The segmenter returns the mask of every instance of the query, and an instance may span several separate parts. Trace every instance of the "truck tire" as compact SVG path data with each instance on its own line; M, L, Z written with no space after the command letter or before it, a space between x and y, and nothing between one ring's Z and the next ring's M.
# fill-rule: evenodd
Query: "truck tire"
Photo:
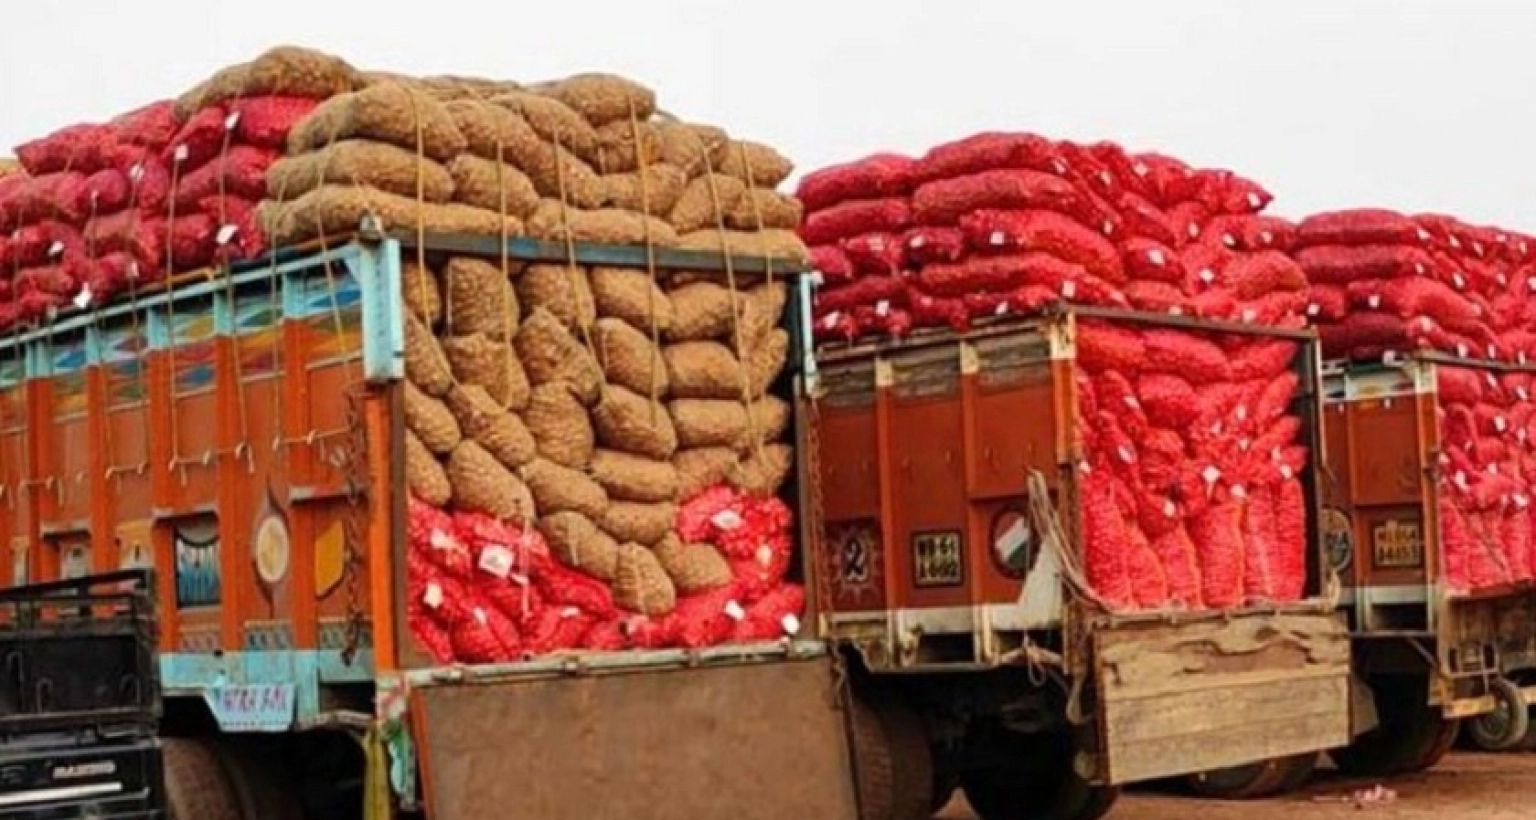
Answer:
M1278 786L1272 794L1277 795L1289 794L1302 788L1308 783L1315 772L1319 759L1319 753L1312 752L1283 759L1284 773Z
M860 820L894 820L894 780L890 745L876 713L871 707L855 697L849 700L849 732L857 800Z
M162 738L169 820L242 820L236 801L219 763L213 744L206 739L184 738Z
M1423 678L1395 676L1375 679L1371 684L1379 718L1379 726L1358 737L1348 746L1329 753L1340 772L1348 776L1369 777L1385 777L1421 771L1439 762L1454 743L1458 727L1456 721L1446 720L1440 708L1427 704L1427 685Z
M931 748L922 717L903 700L894 694L874 699L872 707L884 733L890 757L892 778L892 820L928 820L939 806L935 806L935 775Z
M291 780L282 776L279 771L281 757L274 754L262 755L241 739L226 737L218 741L215 748L219 761L243 820L303 820L303 812Z
M1517 748L1524 742L1531 727L1529 708L1518 686L1503 677L1492 682L1490 693L1497 700L1494 712L1469 719L1465 722L1466 734L1474 747L1484 751L1505 751Z
M970 805L981 820L1098 820L1110 812L1119 795L1119 788L1092 785L1078 775L1073 765L1076 748L1070 733L1061 731L1043 735L1006 739L1009 764L967 769L961 776L962 787Z
M1187 776L1185 782L1189 791L1198 796L1226 800L1249 800L1268 796L1277 790L1287 771L1284 767L1285 758L1277 758L1245 765L1195 773Z

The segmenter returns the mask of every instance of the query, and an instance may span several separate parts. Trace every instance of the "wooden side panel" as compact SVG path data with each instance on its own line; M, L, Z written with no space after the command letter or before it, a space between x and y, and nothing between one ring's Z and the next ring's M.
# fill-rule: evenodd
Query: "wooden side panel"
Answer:
M1135 782L1233 766L1343 745L1349 741L1349 638L1340 618L1330 615L1253 615L1232 620L1175 625L1106 626L1094 632L1094 650L1101 690L1099 714L1108 780L1112 783Z

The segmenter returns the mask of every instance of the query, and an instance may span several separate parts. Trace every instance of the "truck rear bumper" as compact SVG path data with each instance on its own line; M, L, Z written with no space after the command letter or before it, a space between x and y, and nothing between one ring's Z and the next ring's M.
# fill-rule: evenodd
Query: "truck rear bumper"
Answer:
M166 817L163 781L163 760L159 742L152 737L109 744L65 744L27 741L0 746L0 820L157 820Z

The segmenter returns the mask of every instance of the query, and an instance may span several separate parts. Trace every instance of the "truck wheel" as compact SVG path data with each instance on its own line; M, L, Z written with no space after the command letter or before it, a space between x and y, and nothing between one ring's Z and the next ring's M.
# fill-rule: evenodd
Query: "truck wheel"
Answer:
M872 705L886 739L890 755L893 789L892 820L928 820L935 810L935 775L931 749L922 717L899 697L893 695L876 699Z
M1316 752L1312 752L1283 759L1282 766L1284 773L1277 788L1273 791L1271 795L1282 795L1294 792L1305 786L1315 772L1320 755Z
M1092 786L1075 772L1073 765L1076 748L1069 732L1055 732L1048 735L1030 737L1020 736L1003 741L1009 748L989 757L1007 759L1008 763L968 769L961 775L962 787L973 810L983 820L1099 820L1111 810L1119 795L1119 787Z
M1499 678L1490 685L1490 694L1495 698L1496 704L1494 711L1466 721L1467 736L1475 747L1484 751L1504 751L1516 748L1524 741L1531 726L1529 710L1519 687L1507 679Z
M1283 766L1284 759L1270 759L1251 764L1196 773L1186 777L1185 782L1190 791L1201 797L1231 800L1245 800L1268 796L1277 789L1286 772Z
M162 743L165 768L165 783L170 820L242 820L238 807L221 768L212 743L203 739L175 738L163 738Z
M857 698L850 698L849 729L856 791L860 820L893 820L894 796L894 782L890 746L876 712Z
M215 745L219 761L243 820L303 820L303 812L290 779L283 777L279 770L281 757L275 754L261 755L248 743L238 738L223 738Z
M1384 777L1425 770L1439 761L1454 743L1457 729L1456 722L1445 719L1441 710L1427 704L1427 684L1421 677L1380 677L1371 684L1379 717L1379 726L1356 738L1352 744L1329 753L1340 771L1347 776Z

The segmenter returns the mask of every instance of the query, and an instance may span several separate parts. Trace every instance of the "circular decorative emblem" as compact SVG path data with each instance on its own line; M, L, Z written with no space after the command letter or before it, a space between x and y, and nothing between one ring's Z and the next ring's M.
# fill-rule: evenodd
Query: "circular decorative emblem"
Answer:
M257 573L261 580L268 585L277 585L285 578L289 570L291 559L291 538L286 522L281 514L274 510L264 515L257 525L253 546L253 555Z
M1323 510L1320 525L1325 556L1330 567L1337 572L1342 572L1352 564L1355 550L1353 524L1349 515L1341 509L1330 507Z
M993 516L989 532L990 552L995 569L1006 577L1019 580L1024 579L1034 562L1038 539L1023 509L1009 504Z

